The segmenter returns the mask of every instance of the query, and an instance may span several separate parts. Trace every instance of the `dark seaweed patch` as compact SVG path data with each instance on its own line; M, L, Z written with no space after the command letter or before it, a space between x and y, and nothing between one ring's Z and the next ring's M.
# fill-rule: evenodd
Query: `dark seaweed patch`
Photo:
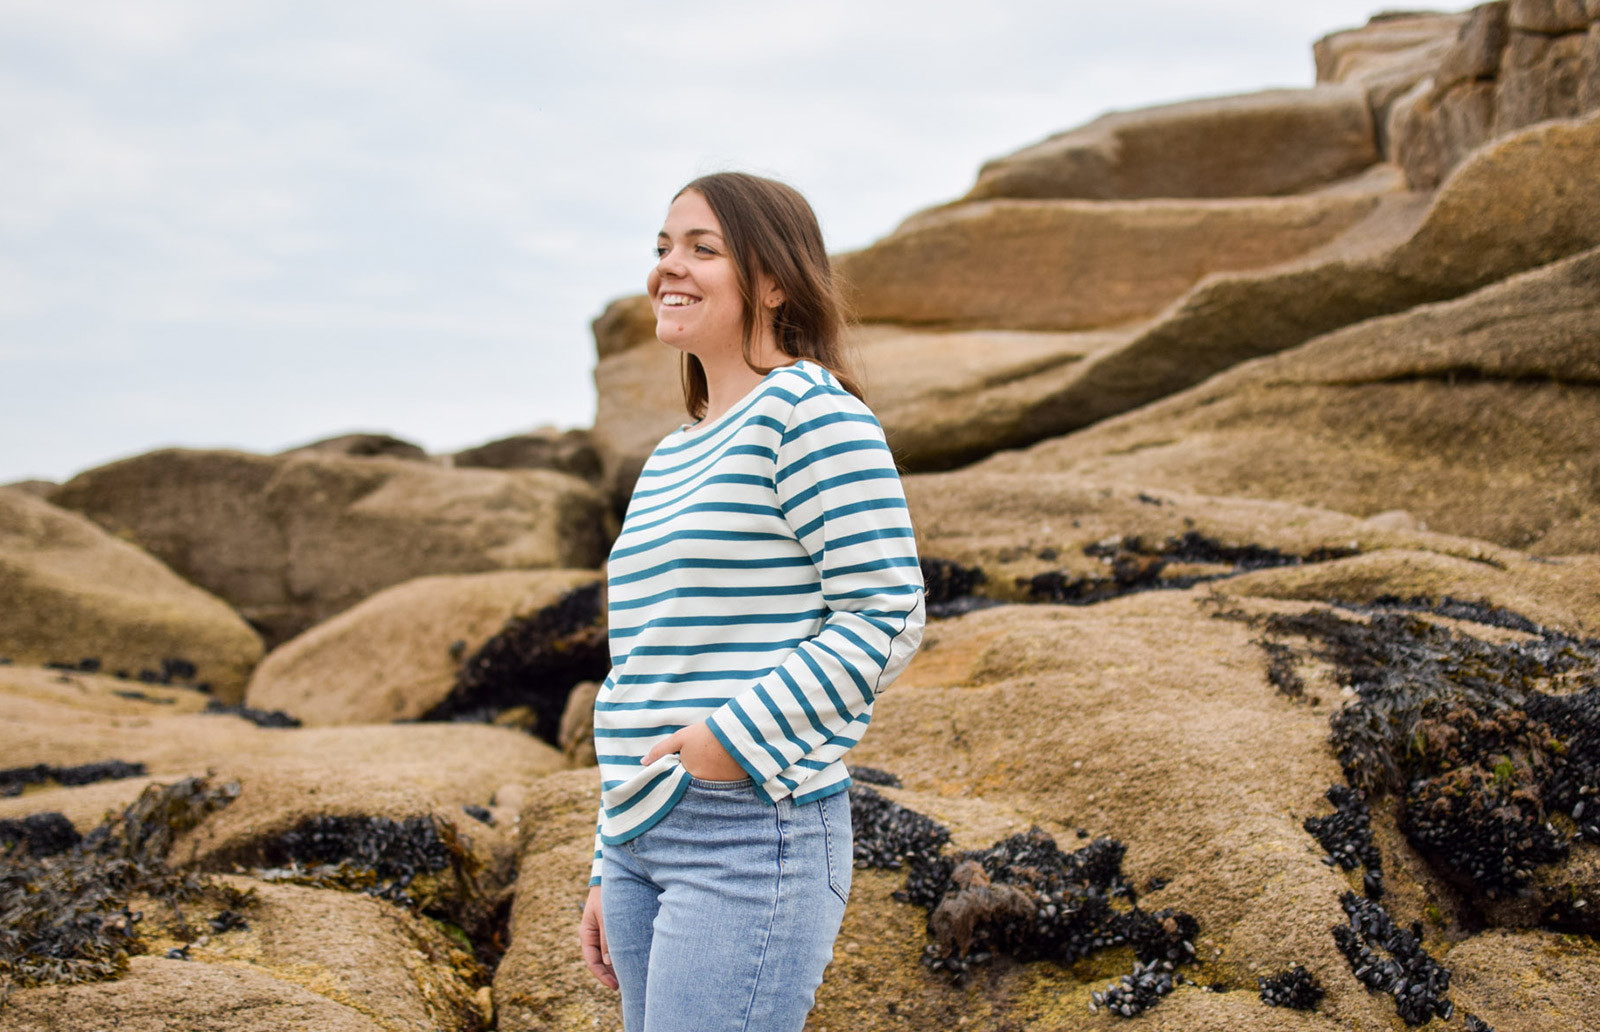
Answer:
M1382 872L1381 855L1373 840L1370 819L1371 815L1364 794L1347 786L1335 785L1328 789L1326 797L1336 808L1335 813L1324 817L1307 817L1303 822L1304 829L1314 837L1326 852L1325 862L1349 871L1365 866L1364 887L1368 898L1377 899L1382 896Z
M1480 603L1409 599L1399 612L1362 606L1367 619L1349 619L1327 608L1263 620L1268 636L1310 639L1313 653L1333 664L1338 682L1354 691L1351 700L1330 717L1331 739L1349 784L1371 799L1390 793L1400 801L1399 824L1413 845L1454 881L1490 899L1522 892L1536 867L1565 859L1572 839L1600 843L1600 654L1600 643L1545 629L1517 613ZM1487 642L1414 615L1423 610L1520 631L1531 636L1508 644Z
M1101 560L1109 569L1109 576L1074 576L1062 571L1052 571L1017 581L1033 600L1078 605L1091 604L1146 590L1179 590L1258 569L1327 561L1357 554L1356 548L1318 549L1301 556L1257 545L1228 545L1191 530L1154 544L1132 535L1089 544L1083 548L1084 555ZM1229 566L1228 571L1208 574L1168 575L1167 568L1173 563Z
M1477 1016L1470 1013L1464 1013L1464 1026L1467 1032L1496 1032L1493 1028Z
M1399 927L1382 906L1347 892L1340 898L1349 923L1332 928L1335 940L1356 978L1371 991L1381 991L1394 996L1397 1014L1410 1025L1423 1024L1436 1016L1449 1020L1454 1010L1446 995L1452 974L1426 953L1420 945L1421 929L1416 925L1409 931Z
M410 905L412 901L405 891L419 875L440 871L452 865L452 851L435 819L425 815L409 817L398 821L382 817L321 815L309 818L263 848L263 856L270 866L304 870L308 880L361 889L374 896Z
M81 837L72 822L59 812L47 811L29 815L17 820L0 820L0 853L18 847L27 855L35 857L53 856L67 851L80 842Z
M1193 961L1198 924L1190 915L1170 909L1142 911L1120 869L1126 848L1114 839L1098 838L1072 853L1061 850L1052 836L1038 828L1003 839L985 850L940 853L949 838L949 830L861 785L850 788L858 867L905 868L908 877L894 898L926 908L931 941L924 951L923 963L962 982L974 968L1002 954L1022 961L1041 960L1069 963L1104 948L1131 947L1139 963L1122 982L1097 995L1097 1004L1125 1017L1137 1014L1176 984L1175 965Z
M483 806L472 804L463 805L463 810L467 815L480 822L492 826L496 823L490 810Z
M1301 1010L1313 1010L1324 995L1324 991L1312 974L1300 964L1292 968L1269 977L1258 978L1259 995L1262 1001L1270 1006Z
M953 617L972 610L996 604L992 601L973 594L979 586L987 581L987 576L981 568L964 566L951 560L924 556L919 561L925 588L925 599L928 617L937 619Z
M853 781L868 784L898 788L903 787L900 778L892 773L876 768L858 765L848 766L848 771Z
M569 591L554 603L526 617L513 618L461 664L450 694L420 719L427 721L487 722L511 707L526 707L533 715L532 733L554 745L557 741L561 716L572 687L582 681L598 681L606 676L610 663L600 582Z
M297 728L301 726L301 721L287 713L277 710L268 711L254 708L241 704L225 704L212 699L207 704L204 712L208 714L237 716L259 727L273 729Z
M138 926L144 915L129 908L131 894L144 893L175 908L179 900L194 898L207 888L196 875L175 873L165 861L175 838L238 796L238 782L213 787L206 779L190 778L168 786L150 786L118 816L104 822L63 853L37 858L15 849L0 855L0 999L11 987L99 980L117 976L125 968L128 956L140 950Z
M0 770L0 797L19 796L27 785L54 782L63 786L79 786L107 780L117 780L141 776L147 773L145 765L118 760L109 760L92 763L65 767L41 764Z

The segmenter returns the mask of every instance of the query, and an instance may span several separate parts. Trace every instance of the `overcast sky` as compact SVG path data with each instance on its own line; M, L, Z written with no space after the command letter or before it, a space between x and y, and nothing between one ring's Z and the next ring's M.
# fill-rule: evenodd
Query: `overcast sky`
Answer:
M1361 23L1381 5L1370 0L1087 3L1034 0L655 3L545 0L339 0L0 0L0 483L35 475L58 481L103 462L172 444L269 452L352 429L388 431L435 451L453 450L540 425L588 426L594 413L592 320L610 299L640 291L667 200L686 179L726 167L780 175L810 197L834 251L867 245L914 210L964 193L981 162L1116 108L1313 82L1312 40Z

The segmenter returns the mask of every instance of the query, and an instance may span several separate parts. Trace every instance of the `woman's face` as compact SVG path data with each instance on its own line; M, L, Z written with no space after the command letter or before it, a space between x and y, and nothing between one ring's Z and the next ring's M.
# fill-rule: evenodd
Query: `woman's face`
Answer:
M671 205L657 242L658 261L647 277L647 290L657 322L657 337L663 342L700 357L724 349L739 350L745 313L736 270L717 219L702 194L691 190L682 192Z

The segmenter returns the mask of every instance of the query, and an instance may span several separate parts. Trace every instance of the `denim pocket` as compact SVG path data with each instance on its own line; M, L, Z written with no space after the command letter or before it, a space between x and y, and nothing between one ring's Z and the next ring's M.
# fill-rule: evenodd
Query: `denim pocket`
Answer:
M823 827L829 886L842 902L847 903L852 882L853 866L853 842L848 790L820 799L817 804Z

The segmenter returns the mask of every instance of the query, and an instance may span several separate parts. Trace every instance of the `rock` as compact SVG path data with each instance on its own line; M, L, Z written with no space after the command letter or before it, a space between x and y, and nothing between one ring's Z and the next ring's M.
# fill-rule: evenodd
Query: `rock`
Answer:
M83 513L113 532L134 540L186 578L227 600L261 631L270 648L381 589L419 576L522 568L599 566L612 531L601 496L579 479L547 471L454 470L383 457L360 459L311 453L269 458L239 452L168 449L117 462L77 475L51 497L55 503Z
M1067 330L1109 326L1153 315L1208 273L1267 266L1304 253L1332 239L1373 210L1374 196L1327 195L1260 199L1106 201L993 199L964 202L915 215L889 236L863 250L837 257L836 266L853 291L857 315L864 321L966 327L1047 330Z
M1600 158L1600 116L1579 121L1543 123L1485 147L1451 176L1418 220L1415 205L1387 204L1369 221L1326 250L1266 271L1210 276L1122 347L1103 351L1078 364L1070 388L1055 395L1053 403L1066 414L1052 432L1085 425L1150 402L1250 358L1297 345L1317 335L1429 301L1459 296L1499 279L1600 244L1600 181L1589 171Z
M1267 360L1247 364L1166 400L1077 434L989 460L981 468L1008 472L1047 471L1182 490L1272 498L1364 515L1402 506L1435 530L1487 540L1548 555L1600 551L1594 485L1600 482L1600 421L1593 390L1600 368L1592 343L1600 327L1600 248L1512 278L1465 297L1349 327Z
M942 469L1006 448L1033 442L1064 423L1055 400L1084 358L1125 341L1130 332L1042 333L1019 331L940 331L871 324L854 328L848 342L872 406L901 465L908 469ZM660 344L602 358L596 368L599 402L594 438L601 444L612 494L624 504L646 457L663 436L687 421L676 369L676 353Z
M1508 24L1512 30L1549 35L1584 32L1600 15L1593 3L1587 3L1583 0L1511 0L1508 11Z
M1498 1032L1534 1032L1545 1028L1592 1028L1593 1015L1600 1012L1600 950L1592 939L1546 931L1513 931L1491 930L1454 946L1445 957L1455 975L1452 985L1458 1011L1474 1014Z
M1443 57L1433 77L1436 91L1441 92L1462 83L1495 78L1500 69L1502 52L1507 42L1507 19L1508 3L1504 0L1497 0L1471 9L1454 45Z
M510 619L527 616L555 602L564 592L596 580L593 571L510 571L447 575L413 579L383 590L274 649L258 667L249 685L245 701L255 709L288 711L309 725L361 724L420 719L449 696L463 661L477 650Z
M1494 94L1494 114L1492 132L1498 135L1547 119L1576 117L1585 110L1579 105L1580 85L1592 69L1585 67L1586 36L1580 33L1554 37L1525 32L1512 32Z
M455 453L452 458L452 465L459 468L528 469L549 469L579 477L592 483L597 481L601 472L600 459L590 440L588 431L577 429L562 431L546 428L501 439Z
M249 967L202 964L140 955L131 959L129 973L117 981L33 989L14 993L0 1012L0 1032L81 1032L86 1029L116 1028L121 1032L168 1032L173 1029L204 1029L208 1032L278 1032L288 1023L325 1032L389 1032L394 1026L310 990Z
M1371 109L1378 149L1388 159L1393 155L1388 129L1391 108L1398 98L1432 77L1444 55L1453 47L1467 16L1459 14L1401 14L1375 16L1362 28L1333 33L1318 40L1314 46L1318 82L1347 82L1362 85Z
M1261 197L1296 193L1354 174L1379 160L1365 91L1357 86L1327 85L1303 90L1284 89L1190 101L1104 115L1078 129L1062 133L984 165L966 201L999 198L1058 198L1091 199Z
M598 694L599 684L591 680L575 685L569 695L566 707L562 715L559 736L557 744L569 762L575 766L592 766L597 763L593 737L594 704Z
M1403 163L1409 184L1418 189L1430 189L1437 185L1469 154L1491 136L1494 117L1494 86L1491 82L1474 80L1457 85L1442 95L1437 95L1428 79L1394 102L1391 108L1386 132L1395 158Z
M368 432L357 432L324 439L282 451L278 455L290 455L306 452L312 452L355 457L370 457L381 456L395 458L424 460L428 458L426 451L419 446L387 434Z
M647 296L640 294L617 299L609 303L604 311L591 324L597 347L598 356L601 360L644 343L657 341L655 332L656 320Z
M24 492L43 499L47 498L59 485L52 481L40 479L30 479L13 482L5 485L0 485L0 490L12 490Z
M238 701L251 670L261 657L262 643L254 631L221 600L183 580L159 561L129 543L118 540L82 516L51 505L29 492L0 488L0 596L5 599L5 618L0 623L0 655L21 663L77 663L92 658L106 672L126 670L130 677L145 672L154 678L180 672L189 683L207 682L223 701ZM192 669L175 666L177 660L192 664Z

